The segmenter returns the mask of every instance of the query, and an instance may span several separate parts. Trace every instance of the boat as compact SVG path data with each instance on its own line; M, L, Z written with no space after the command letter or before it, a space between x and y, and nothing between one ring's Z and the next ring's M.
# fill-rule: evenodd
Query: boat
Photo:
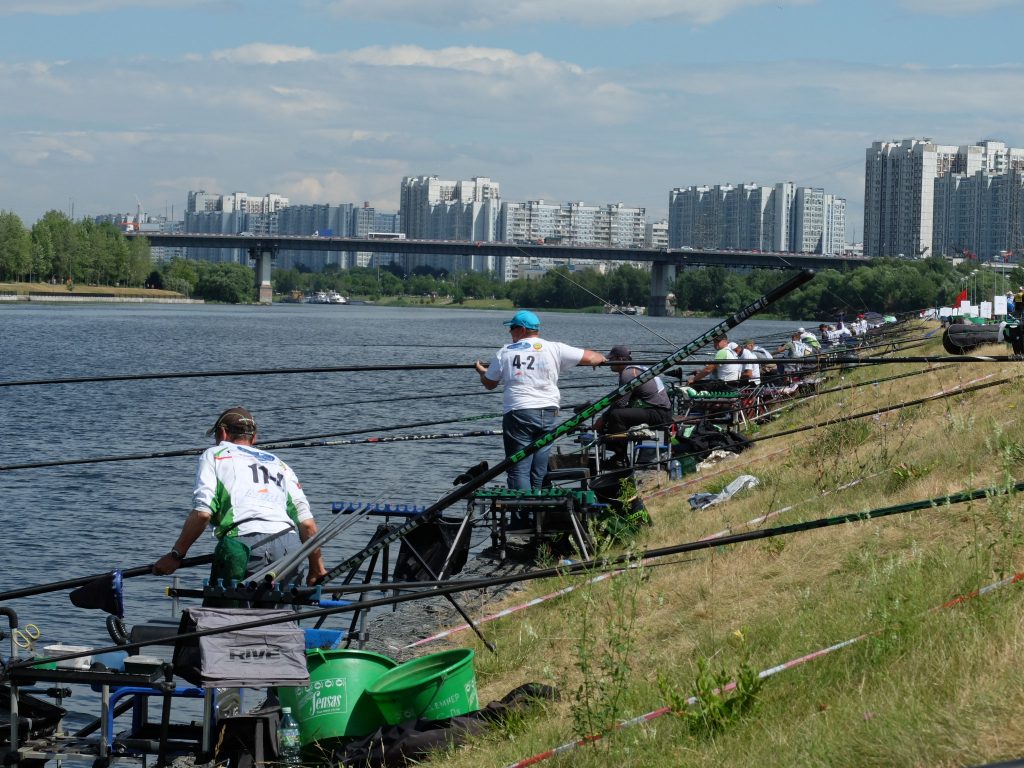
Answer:
M332 290L327 293L327 299L326 303L335 304L347 304L348 300L344 296L340 295L337 291Z

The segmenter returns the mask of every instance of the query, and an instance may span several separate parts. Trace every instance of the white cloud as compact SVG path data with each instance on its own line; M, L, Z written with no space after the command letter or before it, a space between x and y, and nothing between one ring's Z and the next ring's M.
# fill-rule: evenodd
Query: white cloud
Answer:
M525 72L543 76L559 73L582 74L583 70L577 65L548 58L538 53L521 54L507 49L476 47L450 47L439 49L430 49L414 45L403 45L390 47L374 46L340 54L340 58L351 63L383 67L410 67L460 71L492 76Z
M21 166L34 166L49 161L64 163L70 161L76 164L93 164L96 159L95 154L82 146L86 137L81 133L69 133L60 135L30 135L11 142L10 156L14 163Z
M0 5L0 15L34 14L38 15L61 16L81 15L131 9L184 8L215 4L214 0L4 0Z
M317 60L321 56L310 48L262 43L252 43L230 49L224 49L213 52L210 56L214 61L223 61L242 64L274 64L310 61Z
M980 14L1007 9L1020 9L1024 3L1020 0L899 0L899 5L913 12L925 14L948 16L963 16Z
M668 20L699 25L711 24L729 15L751 7L813 4L818 0L628 0L509 0L499 3L484 3L477 0L436 0L426 3L421 0L376 0L370 4L363 0L328 0L325 5L341 17L382 20L403 19L434 26L448 26L455 24L465 28L486 28L517 24L564 23L579 25L610 25L631 24L647 21Z
M369 202L384 210L395 210L401 176L431 173L458 179L482 174L500 182L505 199L581 200L646 206L651 218L664 215L669 188L691 184L794 181L847 197L851 227L859 222L864 150L873 141L924 135L952 145L992 137L1023 146L1024 107L1011 96L1024 91L1024 66L887 66L818 61L706 64L629 70L584 67L573 61L493 47L376 46L339 52L255 43L193 58L102 61L0 63L0 103L6 104L0 153L0 192L18 180L4 196L29 220L73 195L79 214L135 209L134 194L150 205L183 205L187 190L281 192L296 202Z

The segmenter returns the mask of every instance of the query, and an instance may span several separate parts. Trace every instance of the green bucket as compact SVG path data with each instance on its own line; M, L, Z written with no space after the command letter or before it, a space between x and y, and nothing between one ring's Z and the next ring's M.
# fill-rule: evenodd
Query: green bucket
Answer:
M455 649L432 654L403 663L381 676L368 687L367 693L376 703L386 722L392 725L415 719L438 720L465 714L479 708L473 663L474 651L470 649Z
M366 692L367 687L388 671L396 667L396 662L386 656L366 651L343 649L332 650L312 649L305 652L311 683L306 687L279 687L279 698L282 706L290 706L300 725L300 740L304 749L318 742L366 736L384 724L384 719L376 703Z

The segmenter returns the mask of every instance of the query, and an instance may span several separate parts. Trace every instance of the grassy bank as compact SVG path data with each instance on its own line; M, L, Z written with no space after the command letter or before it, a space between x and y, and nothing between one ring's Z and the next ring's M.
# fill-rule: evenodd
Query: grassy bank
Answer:
M20 295L37 294L109 296L116 297L139 298L178 298L181 294L166 290L113 286L103 286L74 284L70 291L65 284L34 283L26 282L0 282L0 293L4 293Z
M1009 586L947 609L942 604L1023 568L1024 537L1019 496L997 495L968 504L959 504L663 558L615 578L588 585L582 576L534 584L516 603L574 584L576 591L485 626L499 653L490 654L468 632L456 636L459 644L474 647L482 703L498 698L525 682L541 682L558 688L562 698L428 764L470 768L505 765L669 704L677 711L615 733L544 764L582 766L961 766L1024 757L1024 733L1015 716L1024 700L1024 629L1020 617L1023 586ZM813 398L759 430L761 435L927 396L987 376L1008 384L758 443L711 477L690 476L647 504L655 524L636 545L646 549L692 541L774 511L786 510L760 527L782 525L934 497L978 487L1007 484L1024 476L1024 405L1014 364L955 364L930 367L919 375ZM755 474L761 485L715 507L694 513L685 499L693 492L719 489L740 474ZM911 370L907 365L880 365L833 376L833 383L853 384ZM755 683L750 675L853 638L859 641ZM739 691L715 700L709 689L747 673ZM703 707L683 706L685 698L703 689ZM937 339L912 354L943 354Z

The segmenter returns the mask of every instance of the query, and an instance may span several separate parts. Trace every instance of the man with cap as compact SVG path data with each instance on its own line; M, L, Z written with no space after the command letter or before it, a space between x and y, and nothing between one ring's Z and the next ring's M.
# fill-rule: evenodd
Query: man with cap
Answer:
M813 351L811 347L803 341L803 334L799 328L798 330L792 332L790 341L778 347L775 351L776 359L780 356L793 359L798 359L812 355ZM796 375L801 373L802 367L794 363L778 363L778 371L780 375Z
M656 377L616 400L597 425L598 429L606 435L624 434L630 428L644 423L654 429L667 429L672 422L671 401L661 377ZM619 387L629 382L646 370L646 366L629 365L632 359L630 350L624 344L612 347L607 357L611 370L617 373ZM625 466L627 443L625 439L607 443L612 452L612 462Z
M161 575L172 574L208 525L213 525L216 538L235 537L251 549L247 575L280 559L316 534L317 526L302 488L293 470L275 455L254 447L257 432L256 421L247 409L237 406L224 410L206 435L215 437L215 445L201 454L194 484L192 508L172 549L153 564L153 572ZM309 571L305 581L312 586L327 573L320 550L316 548L308 554ZM296 578L301 579L303 570L296 571Z
M479 360L474 364L482 385L490 391L503 383L503 435L506 457L511 456L553 430L557 424L560 395L557 385L559 373L575 366L597 366L606 362L605 356L597 352L543 339L539 337L540 319L530 310L521 310L503 324L509 328L512 341L497 351L487 366ZM547 472L550 443L525 459L512 465L507 471L508 487L514 489L540 489Z
M806 345L812 349L812 352L820 349L821 345L817 337L812 333L801 327L797 329L800 334L800 340Z
M690 375L687 381L688 385L693 385L705 378L710 378L724 383L731 388L739 383L741 372L741 366L736 364L718 365L714 363L710 363L703 368ZM715 361L737 360L738 356L732 348L732 344L724 333L715 340L716 352L714 356Z
M745 361L741 369L741 383L755 386L759 386L761 382L761 365L757 362L761 357L758 350L764 353L763 357L770 357L767 351L757 345L755 339L749 339L745 341L740 353L739 358Z

